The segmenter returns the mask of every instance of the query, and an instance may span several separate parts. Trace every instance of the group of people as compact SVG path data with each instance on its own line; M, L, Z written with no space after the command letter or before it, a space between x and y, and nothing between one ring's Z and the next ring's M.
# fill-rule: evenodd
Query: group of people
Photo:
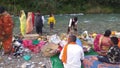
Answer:
M20 22L20 32L23 37L26 33L27 34L32 33L33 29L35 28L37 34L38 34L42 35L43 31L42 31L44 23L44 16L41 15L39 9L36 13L30 12L29 11L26 17L26 15L23 9L22 11L21 9L20 14L20 18L19 16ZM3 6L0 6L0 32L1 30L0 35L0 41L2 41L1 45L2 44L6 46L3 46L5 51L5 53L10 52L10 51L12 48L11 44L12 42L12 37L14 25L11 15L9 14ZM54 15L52 13L49 15L48 22L48 23L50 27L50 31L52 31L54 27L54 25L56 22ZM76 30L78 30L74 27L77 25L77 17L76 17L72 19L70 19L69 28L68 26L68 31L69 33L71 28L72 28Z
M111 35L111 31L110 30L106 30L104 34L99 34L95 37L94 42L95 46L94 44L94 52L95 50L98 54L98 56L93 56L92 58L93 60L97 60L101 62L104 62L112 64L120 64L120 48L118 44L119 43L119 39L116 37ZM68 43L64 46L61 52L59 57L63 63L64 67L65 68L81 68L81 64L83 60L84 62L84 52L83 48L76 43L76 39L77 39L75 35L71 34L73 35L69 35L68 39ZM98 42L96 44L96 38ZM99 41L98 39L99 36Z
M63 63L64 64L64 68L79 68L81 67L81 63L84 59L84 53L83 48L76 43L77 37L76 39L76 35L70 33L71 30L77 31L77 24L78 20L77 17L73 17L75 18L71 18L69 24L68 28L68 32L66 33L70 34L68 38L67 44L64 46L60 54L60 57L59 57ZM97 39L98 40L96 44L96 42L94 42L94 50L100 55L96 57L94 57L92 58L98 60L102 62L113 63L120 63L120 47L118 45L118 41L119 41L117 37L109 37L111 36L111 32L110 30L106 30L104 34L105 35L97 35L94 41ZM0 43L1 41L3 46L4 52L4 54L9 54L14 51L13 47L12 46L12 31L14 26L12 18L9 13L5 10L5 8L0 6ZM33 12L28 12L28 16L26 17L25 13L22 9L20 16L20 27L21 33L24 37L25 34L31 33L35 25L36 33L42 35L42 30L44 23L44 17L41 15L39 9L36 14L32 13ZM52 31L55 23L56 22L54 17L53 14L50 14L50 17L48 19L48 23L50 27L50 31Z
M28 16L26 17L24 10L21 10L20 19L20 30L22 35L25 36L23 35L28 34L32 32L35 26L36 33L40 35L44 34L43 33L44 19L44 15L43 17L38 9L36 13L30 12L28 12ZM53 14L52 13L49 15L48 22L48 23L50 27L50 31L52 31L55 23L56 22Z
M106 30L104 34L105 35L97 35L94 42L94 49L99 55L99 56L92 58L98 60L102 62L111 63L120 63L120 48L118 44L119 43L119 39L117 37L111 36L111 31L110 30ZM96 42L97 41L99 42Z
M26 17L24 10L21 10L20 19L20 25L21 33L24 37L25 34L31 33L35 25L36 33L42 35L43 31L42 31L44 23L44 16L41 15L39 10L38 9L37 13L34 14L33 12L28 12L27 20ZM78 18L76 17L72 18L71 17L68 25L68 29L67 32L68 34L71 33L72 29L73 30L76 32L77 32L77 28ZM50 31L52 31L56 22L54 15L52 13L49 15L48 22L48 23L50 27Z

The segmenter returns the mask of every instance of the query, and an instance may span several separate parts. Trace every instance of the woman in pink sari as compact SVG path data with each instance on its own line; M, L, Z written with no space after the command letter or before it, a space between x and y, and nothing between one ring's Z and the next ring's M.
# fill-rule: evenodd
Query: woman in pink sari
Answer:
M27 23L26 28L26 32L27 34L31 33L33 29L32 16L32 12L28 12L27 22L26 25Z
M99 45L99 40L102 35L103 34L97 34L97 35L94 40L94 49L96 52L101 50L100 49L98 45Z
M99 55L106 55L106 53L107 53L109 49L112 45L110 38L111 32L110 30L106 30L104 34L105 35L100 35L99 37L97 36L96 39L97 37L99 38L94 40L94 47L95 49L94 50L98 52ZM97 44L96 45L96 43L97 43Z

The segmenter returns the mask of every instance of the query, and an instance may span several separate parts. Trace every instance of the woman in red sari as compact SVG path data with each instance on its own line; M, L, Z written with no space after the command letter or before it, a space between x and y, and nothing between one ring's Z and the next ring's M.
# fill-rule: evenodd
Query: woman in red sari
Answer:
M35 16L33 12L32 13L32 24L34 28L34 22Z
M9 54L13 51L12 42L12 36L13 26L13 22L12 18L9 13L6 12L3 6L2 8L0 5L0 43L1 41L3 46L4 52L4 54Z

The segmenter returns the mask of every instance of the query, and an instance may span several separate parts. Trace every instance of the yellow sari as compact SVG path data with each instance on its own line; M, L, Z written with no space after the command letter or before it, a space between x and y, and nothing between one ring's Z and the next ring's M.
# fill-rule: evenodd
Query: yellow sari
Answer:
M26 32L26 16L24 10L21 11L20 22L20 30L22 35L24 36Z

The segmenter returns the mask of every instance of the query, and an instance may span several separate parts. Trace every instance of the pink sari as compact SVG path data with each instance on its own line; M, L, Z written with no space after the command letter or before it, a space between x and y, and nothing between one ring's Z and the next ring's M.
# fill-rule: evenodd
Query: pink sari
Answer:
M99 40L102 35L101 34L97 34L96 38L94 40L94 50L96 51L100 51L100 49L98 45L99 45Z

